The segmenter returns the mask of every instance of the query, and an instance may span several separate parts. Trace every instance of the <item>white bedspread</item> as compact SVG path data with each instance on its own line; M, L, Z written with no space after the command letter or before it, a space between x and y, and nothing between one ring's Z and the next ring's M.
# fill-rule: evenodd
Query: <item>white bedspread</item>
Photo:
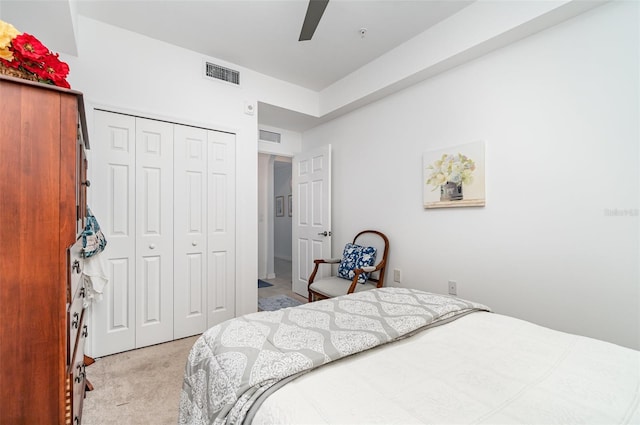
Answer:
M193 346L186 364L180 403L179 423L197 425L248 424L262 402L269 394L296 377L311 370L360 352L407 337L426 328L441 325L476 311L489 311L488 307L449 296L434 294L407 288L379 288L275 311L250 314L223 322L206 331Z
M596 340L559 332L506 316L482 312L470 314L446 325L425 331L408 339L374 349L333 363L299 377L274 393L260 406L252 425L295 424L627 424L640 424L640 352Z

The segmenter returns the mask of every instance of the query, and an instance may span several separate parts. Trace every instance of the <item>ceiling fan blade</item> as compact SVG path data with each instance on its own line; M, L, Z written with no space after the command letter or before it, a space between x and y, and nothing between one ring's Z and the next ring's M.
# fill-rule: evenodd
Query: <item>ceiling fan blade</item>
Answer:
M300 34L299 41L304 41L311 40L314 33L325 10L329 0L310 0L308 6L303 25Z

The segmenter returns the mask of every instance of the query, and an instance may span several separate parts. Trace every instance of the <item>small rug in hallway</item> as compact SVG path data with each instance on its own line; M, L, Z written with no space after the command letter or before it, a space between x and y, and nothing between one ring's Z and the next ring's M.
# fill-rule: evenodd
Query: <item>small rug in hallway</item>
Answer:
M264 288L269 287L274 285L270 283L260 279L258 279L258 288Z
M265 311L273 311L278 310L284 308L297 306L303 303L285 295L276 295L270 297L258 299L258 306L260 310Z

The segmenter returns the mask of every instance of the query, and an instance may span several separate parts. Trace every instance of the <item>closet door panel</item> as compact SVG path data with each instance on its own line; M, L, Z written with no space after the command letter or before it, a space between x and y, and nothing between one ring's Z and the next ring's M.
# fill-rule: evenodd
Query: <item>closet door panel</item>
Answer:
M175 124L174 129L174 291L174 338L180 338L204 332L207 327L207 196L207 130Z
M101 228L108 242L105 251L101 254L109 281L103 290L102 300L91 305L92 313L89 354L96 357L135 348L135 153L135 118L130 116L99 111L95 111L95 134L91 152L93 156L92 191L93 195L91 208L100 221Z
M208 268L208 327L212 326L235 316L235 135L214 131L208 131Z
M167 341L173 340L173 126L168 123L136 117L136 281L136 348Z

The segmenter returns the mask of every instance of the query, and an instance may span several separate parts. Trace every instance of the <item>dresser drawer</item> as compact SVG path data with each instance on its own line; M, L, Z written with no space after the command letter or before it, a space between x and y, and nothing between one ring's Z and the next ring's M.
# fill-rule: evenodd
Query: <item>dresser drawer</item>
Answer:
M82 274L84 262L83 255L82 241L79 240L68 249L68 299L70 303L76 296L76 293L81 285Z

